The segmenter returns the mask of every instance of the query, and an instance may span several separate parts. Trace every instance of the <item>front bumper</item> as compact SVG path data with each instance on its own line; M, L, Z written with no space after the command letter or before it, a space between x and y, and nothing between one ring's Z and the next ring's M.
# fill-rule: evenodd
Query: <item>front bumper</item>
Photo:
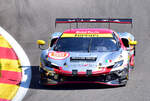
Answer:
M93 76L92 74L90 75L85 74L87 73L83 73L76 75L72 75L72 73L67 73L65 74L55 71L56 70L52 71L47 71L41 68L40 67L40 72L41 76L40 83L43 85L54 85L70 83L95 83L109 85L113 86L126 85L128 78L128 70L126 68L120 71L115 71L107 73L105 73L95 72Z

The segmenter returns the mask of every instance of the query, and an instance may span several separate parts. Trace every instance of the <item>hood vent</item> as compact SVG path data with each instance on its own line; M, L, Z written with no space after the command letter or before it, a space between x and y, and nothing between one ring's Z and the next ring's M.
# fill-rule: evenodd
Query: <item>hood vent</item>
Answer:
M72 62L81 61L96 61L97 59L97 57L70 57L70 61Z

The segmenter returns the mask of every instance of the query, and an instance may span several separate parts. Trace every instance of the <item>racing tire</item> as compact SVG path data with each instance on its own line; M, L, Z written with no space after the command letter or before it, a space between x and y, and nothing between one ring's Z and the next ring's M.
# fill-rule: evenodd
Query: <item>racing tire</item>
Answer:
M124 87L126 86L129 79L129 69L127 69L125 70L126 74L125 78L122 80L121 81L121 86Z
M134 56L136 56L136 49L134 45Z

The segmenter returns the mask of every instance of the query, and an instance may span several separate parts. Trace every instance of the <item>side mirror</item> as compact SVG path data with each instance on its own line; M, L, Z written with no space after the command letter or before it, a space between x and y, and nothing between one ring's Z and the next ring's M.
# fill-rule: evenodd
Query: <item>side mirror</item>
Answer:
M43 40L37 40L37 44L40 45L45 45L46 42Z
M37 45L38 43L39 48L43 50L44 49L40 47L41 45L45 45L46 42L43 40L37 40Z
M129 44L132 45L137 45L139 43L136 41L129 41Z

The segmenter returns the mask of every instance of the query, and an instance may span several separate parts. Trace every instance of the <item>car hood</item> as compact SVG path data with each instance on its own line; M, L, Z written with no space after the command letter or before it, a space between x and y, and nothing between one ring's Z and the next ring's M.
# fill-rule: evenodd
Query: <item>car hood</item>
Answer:
M70 71L74 70L83 71L85 72L87 70L97 71L98 69L98 67L107 67L113 65L114 65L115 62L119 60L117 59L120 58L121 51L109 52L94 52L90 53L90 52L85 53L79 52L60 52L50 51L48 55L48 61L49 61L54 64L60 67L62 67L62 69L66 71ZM59 57L63 56L62 57L62 58Z

